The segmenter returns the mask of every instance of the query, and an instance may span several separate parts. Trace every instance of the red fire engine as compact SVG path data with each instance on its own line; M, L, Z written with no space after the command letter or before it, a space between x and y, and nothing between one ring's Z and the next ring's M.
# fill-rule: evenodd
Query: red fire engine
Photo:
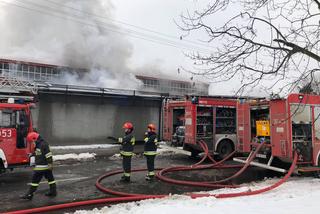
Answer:
M320 162L320 96L304 94L291 94L285 99L257 100L259 101L252 100L248 102L240 102L237 107L238 113L237 119L238 121L238 143L237 150L243 152L251 152L263 141L266 143L257 155L258 161L253 161L249 164L281 172L286 172L286 169L275 165L274 162L292 162L295 150L298 154L298 171L303 172L314 172L319 170ZM237 158L233 159L240 162L246 162L246 159Z
M26 139L27 134L33 130L32 126L31 113L30 109L34 105L29 103L22 104L14 103L14 98L9 98L7 103L0 103L0 173L8 169L12 169L18 167L30 166L30 157L32 144L27 144Z
M172 142L173 138L179 129L183 128L184 132L183 149L190 151L192 156L197 155L201 150L201 149L196 142L203 139L207 144L210 152L217 153L222 158L226 156L235 150L237 143L236 114L237 116L236 109L237 103L236 99L230 98L198 97L193 97L192 99L176 100L167 100L164 106L164 140Z

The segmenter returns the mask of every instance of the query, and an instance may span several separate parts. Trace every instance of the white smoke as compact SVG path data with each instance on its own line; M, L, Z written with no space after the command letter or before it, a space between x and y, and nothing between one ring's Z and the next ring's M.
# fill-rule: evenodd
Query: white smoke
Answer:
M79 75L79 73L72 72L70 73L66 73L63 77L65 84L72 85L82 85L99 87L108 88L132 89L137 89L139 85L140 86L143 84L137 79L136 79L134 74L132 73L117 73L109 72L108 70L93 68L90 71L85 73L81 75Z
M113 32L121 30L116 26L110 23L108 19L112 17L112 13L113 7L109 1L105 0L47 0L5 0L6 3L0 2L0 27L1 31L0 36L0 58L6 58L46 63L71 67L87 69L91 71L80 78L78 75L65 76L66 84L77 84L81 83L94 86L107 87L136 88L139 82L131 75L127 63L132 54L132 45L126 40L125 35ZM93 16L89 14L96 14L99 16ZM76 8L76 10L70 8Z

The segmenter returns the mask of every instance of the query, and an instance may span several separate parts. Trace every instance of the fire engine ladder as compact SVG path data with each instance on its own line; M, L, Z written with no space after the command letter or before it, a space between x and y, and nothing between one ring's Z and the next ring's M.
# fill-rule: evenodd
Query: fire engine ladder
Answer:
M36 83L29 80L26 80L22 78L17 76L14 74L15 72L10 73L8 72L1 72L0 75L0 93L18 93L16 94L26 93L37 94L37 92L38 88Z
M272 160L273 162L273 157L272 155L266 164L257 162L255 161L254 160L249 163L250 165L259 167L275 171L283 173L286 173L287 171L287 170L277 167L271 166ZM246 164L253 153L255 151L251 151L248 157L246 158L239 157L237 158L233 158L234 161Z

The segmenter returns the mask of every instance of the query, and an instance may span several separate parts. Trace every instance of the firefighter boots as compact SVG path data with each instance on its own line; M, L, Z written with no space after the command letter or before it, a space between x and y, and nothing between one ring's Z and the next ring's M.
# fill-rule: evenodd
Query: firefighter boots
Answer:
M154 175L146 175L145 180L149 181L153 181L154 179Z
M120 180L120 182L122 182L129 183L130 181L130 176L122 176Z
M19 198L23 199L30 200L33 198L33 193L36 191L37 187L33 186L31 186L28 192L24 195Z
M56 188L56 184L51 184L50 187L49 193L48 191L45 195L49 197L55 197L57 194Z
M28 193L20 197L22 199L31 200L33 198L33 194L32 193Z

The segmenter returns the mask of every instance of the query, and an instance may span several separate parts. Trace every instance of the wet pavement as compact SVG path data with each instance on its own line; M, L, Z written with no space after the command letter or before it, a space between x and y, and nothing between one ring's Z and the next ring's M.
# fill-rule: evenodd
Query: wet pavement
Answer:
M27 184L31 181L32 172L31 168L23 169L19 169L0 175L0 195L1 201L0 212L32 208L70 202L109 197L114 197L96 190L95 183L97 178L108 171L116 169L121 169L121 159L115 159L110 158L115 152L112 148L104 154L97 156L95 160L83 161L75 161L71 160L55 162L54 175L57 182L58 192L58 196L54 198L49 198L44 195L48 188L47 182L43 179L32 201L19 200L19 196L25 193L29 188ZM192 192L204 190L210 190L206 188L189 187L174 185L155 180L154 182L148 182L144 180L145 172L132 173L132 182L128 184L121 183L119 180L121 175L117 175L104 179L102 184L107 187L111 187L118 191L123 191L132 193L149 194L179 194L187 192ZM169 173L167 176L183 180L208 181L219 180L234 173L239 169L225 169L223 170L207 170ZM156 161L156 167L160 168L181 165L190 165L199 161L188 158L185 154L176 154L174 155L157 156ZM247 172L231 182L238 184L255 180L260 180L266 177L275 176L264 170L255 168L250 168ZM133 158L132 163L132 168L146 168L146 162L141 154L142 150L142 146L137 145L135 152L140 154ZM62 213L66 211L58 211L57 213Z

